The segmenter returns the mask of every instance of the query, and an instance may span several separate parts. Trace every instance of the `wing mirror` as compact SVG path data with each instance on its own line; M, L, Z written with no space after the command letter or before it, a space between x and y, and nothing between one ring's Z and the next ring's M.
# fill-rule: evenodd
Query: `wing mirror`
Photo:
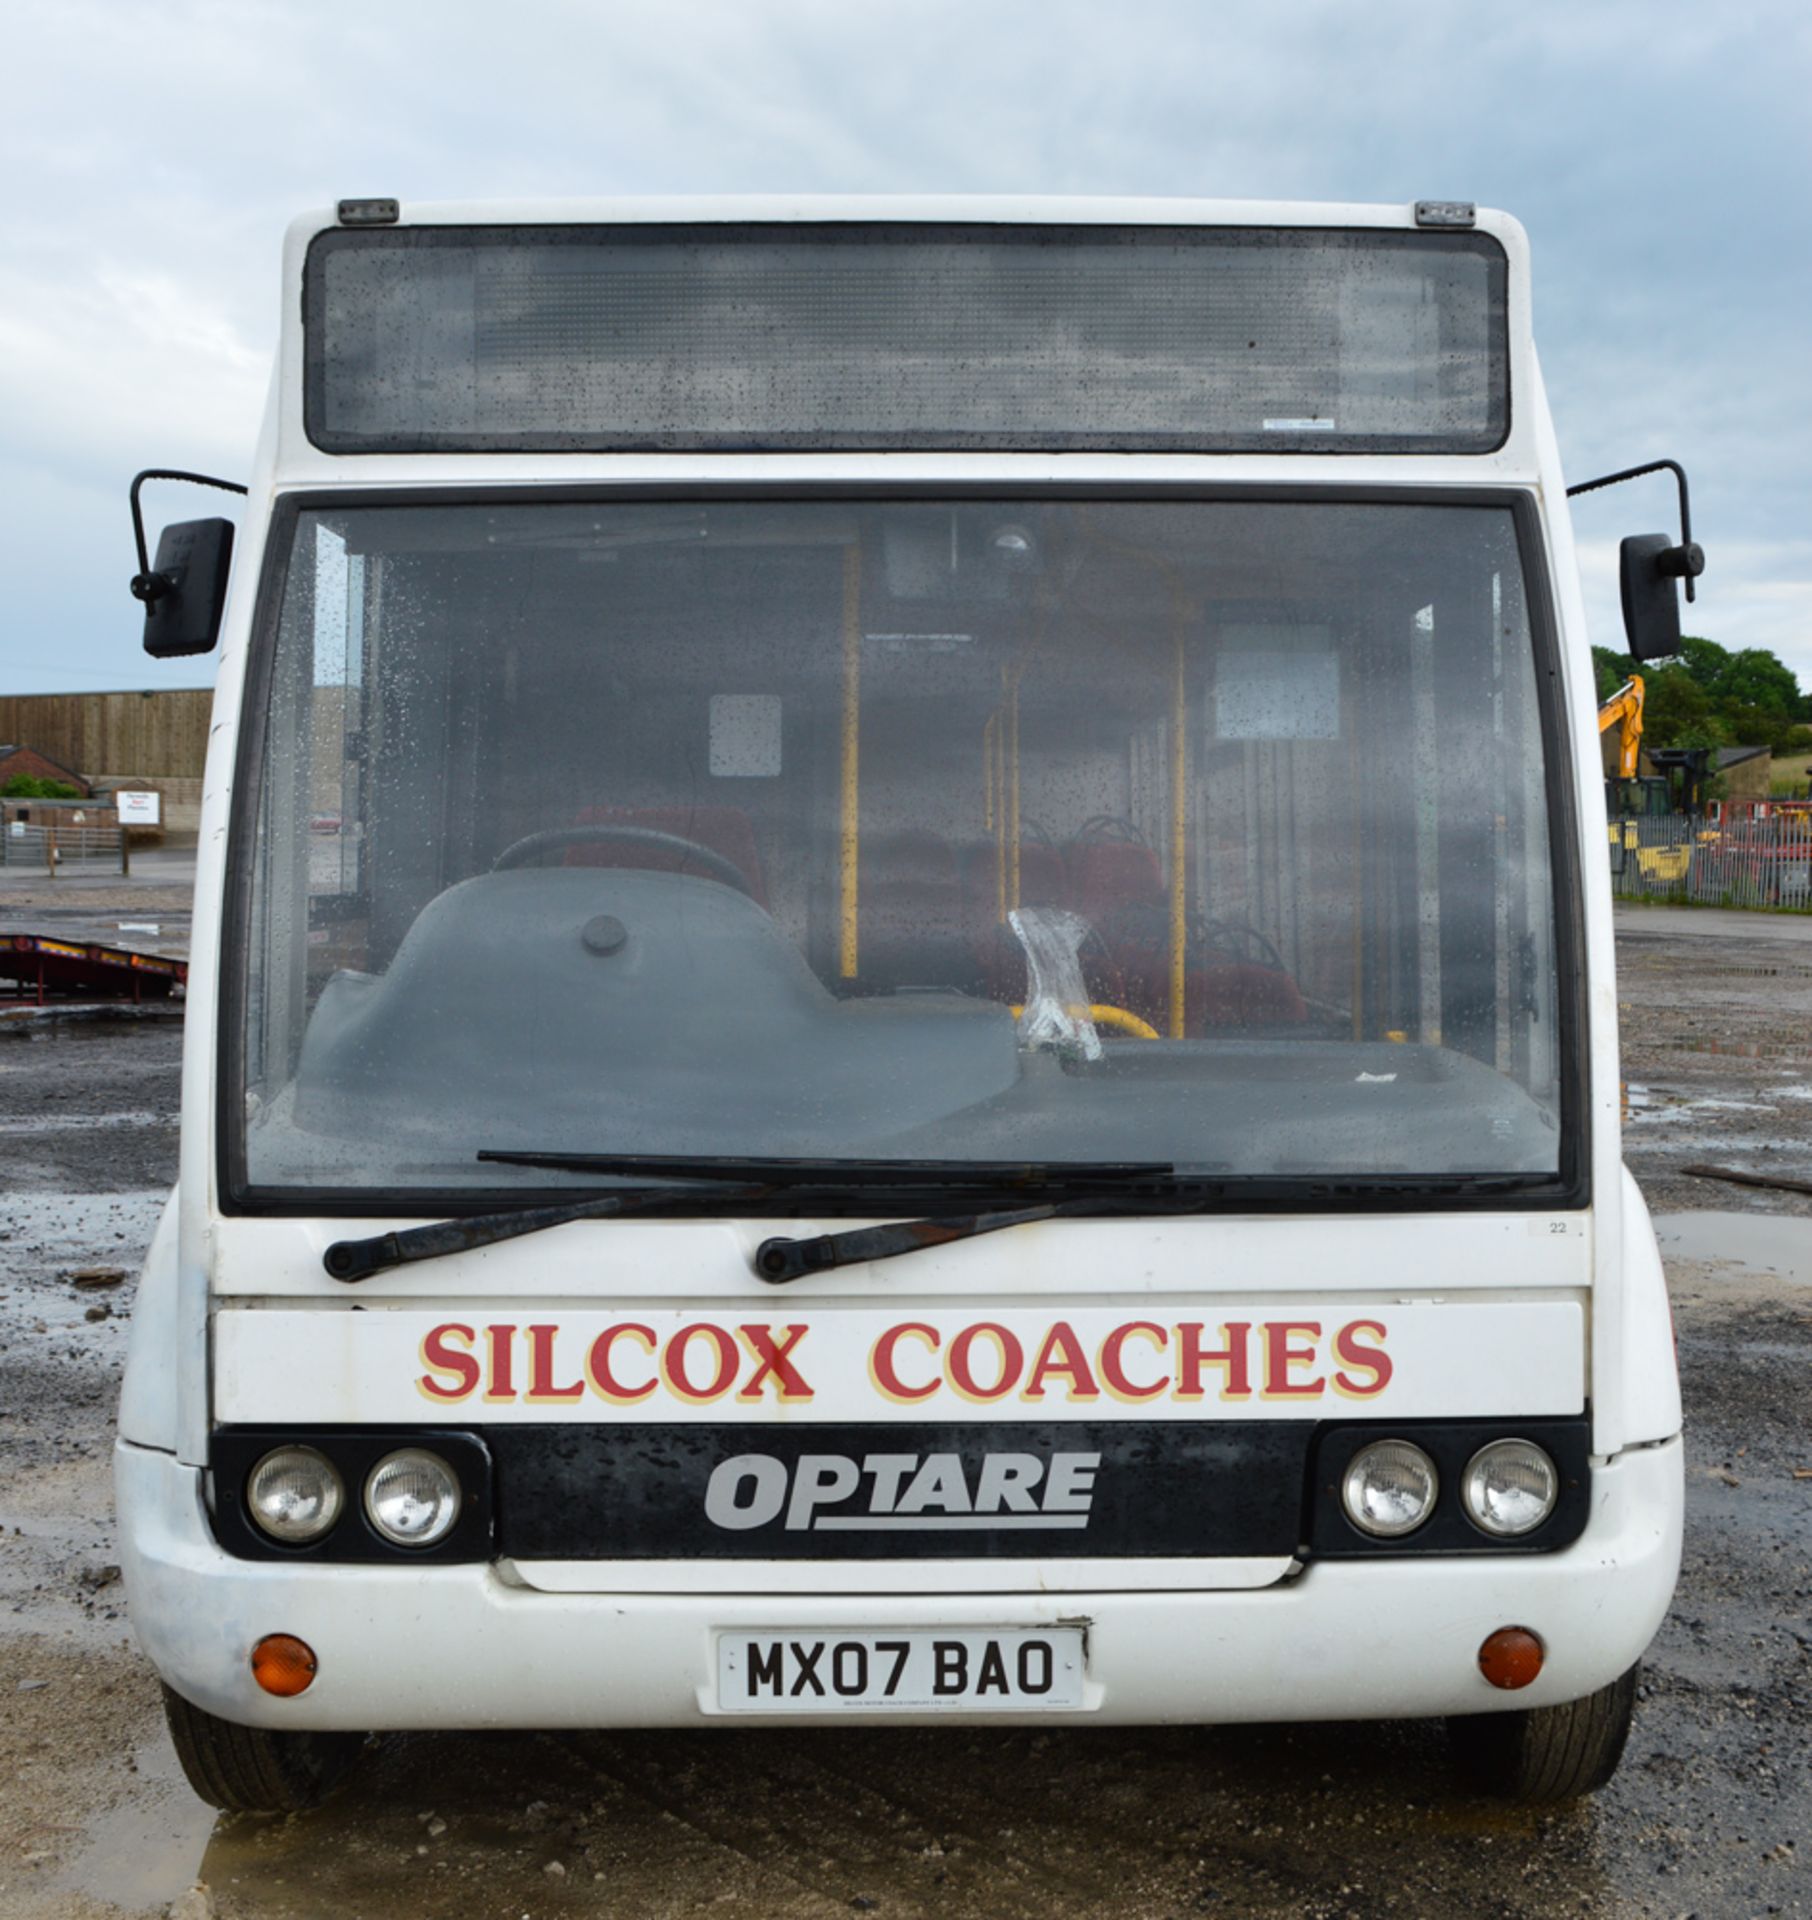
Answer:
M217 643L230 571L234 527L231 521L217 517L166 526L159 540L155 568L148 561L138 493L146 479L178 479L244 495L244 486L177 470L146 470L135 477L129 494L139 566L129 590L145 607L144 650L155 659L208 653Z
M1685 580L1687 601L1696 599L1694 583L1706 566L1702 548L1692 539L1687 481L1682 467L1672 460L1660 460L1570 487L1569 498L1656 471L1671 470L1678 484L1682 539L1675 545L1664 533L1625 537L1620 546L1620 581L1623 616L1629 655L1642 662L1679 653L1681 636L1677 581Z
M144 651L157 659L208 653L217 643L230 568L234 526L222 517L170 525L160 536L154 570L135 577L131 591L145 603Z
M1681 633L1677 580L1686 579L1690 596L1693 581L1705 566L1702 550L1692 541L1675 546L1664 533L1624 537L1620 549L1620 579L1623 616L1629 654L1640 662L1666 657L1680 652Z

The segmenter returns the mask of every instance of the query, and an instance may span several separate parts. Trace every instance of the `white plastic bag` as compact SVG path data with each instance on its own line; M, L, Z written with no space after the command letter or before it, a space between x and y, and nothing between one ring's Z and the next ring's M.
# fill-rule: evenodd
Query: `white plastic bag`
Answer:
M1027 998L1018 1023L1022 1043L1031 1049L1073 1050L1092 1062L1102 1057L1102 1043L1091 1019L1078 949L1091 930L1089 921L1073 913L1054 907L1023 907L1010 911L1007 920L1025 952L1027 963Z

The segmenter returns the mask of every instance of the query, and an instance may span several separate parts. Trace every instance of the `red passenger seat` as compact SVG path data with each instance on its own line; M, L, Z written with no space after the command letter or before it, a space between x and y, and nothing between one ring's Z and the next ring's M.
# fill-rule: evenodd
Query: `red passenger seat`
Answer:
M1282 967L1246 959L1235 959L1211 945L1204 951L1199 929L1187 938L1184 986L1184 1032L1190 1036L1301 1025L1309 1019L1309 1009L1294 979ZM1123 908L1110 925L1104 943L1107 958L1118 970L1122 1004L1167 1035L1170 1031L1172 952L1168 900L1160 899L1143 906Z
M1023 1003L1025 992L1024 953L1016 937L1000 917L1001 886L999 872L1000 851L992 841L970 848L963 859L963 912L972 950L982 973L988 997L1010 1003ZM1055 848L1040 842L1021 842L1019 864L1019 901L1022 905L1067 908L1071 901L1064 861ZM1011 874L1006 881L1006 898L1012 900Z
M671 805L646 807L596 806L583 809L576 817L576 825L621 824L669 834L705 847L727 859L746 879L751 895L764 906L768 905L760 856L751 821L741 808L721 805ZM565 858L566 865L677 872L688 870L682 851L625 840L602 839L568 848Z
M860 842L858 979L871 989L971 987L978 973L965 930L963 888L954 851L943 837L921 829L866 833Z
M1125 909L1143 907L1163 901L1167 889L1157 855L1151 848L1128 841L1101 840L1073 842L1065 854L1071 895L1076 910L1098 928L1104 928Z
M1308 1006L1292 977L1276 968L1251 962L1235 962L1189 969L1186 980L1186 1016L1190 1033L1301 1024L1308 1019Z

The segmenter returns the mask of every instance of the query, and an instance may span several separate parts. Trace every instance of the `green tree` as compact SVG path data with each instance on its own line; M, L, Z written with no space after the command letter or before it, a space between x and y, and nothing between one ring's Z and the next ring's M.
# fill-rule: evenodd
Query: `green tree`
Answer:
M26 775L14 775L0 787L0 797L24 799L79 799L83 797L78 787L50 778Z
M1630 676L1633 664L1627 656L1617 654L1608 649L1594 646L1592 651L1599 704L1611 698Z
M1675 656L1695 681L1709 694L1717 694L1731 657L1727 650L1717 643L1696 635L1682 635L1680 653Z
M1812 694L1802 693L1792 670L1767 649L1745 649L1734 653L1705 637L1686 635L1676 656L1643 664L1599 646L1592 650L1600 703L1612 696L1632 673L1641 673L1646 683L1644 738L1650 746L1713 745L1766 745L1778 753L1798 751L1811 743L1807 723L1812 721Z
M1673 661L1650 665L1645 670L1644 740L1649 747L1727 745L1736 743L1725 731L1710 695L1682 661Z
M1794 673L1771 652L1763 649L1745 649L1731 656L1726 669L1714 691L1715 696L1776 714L1788 721L1797 718L1801 695Z

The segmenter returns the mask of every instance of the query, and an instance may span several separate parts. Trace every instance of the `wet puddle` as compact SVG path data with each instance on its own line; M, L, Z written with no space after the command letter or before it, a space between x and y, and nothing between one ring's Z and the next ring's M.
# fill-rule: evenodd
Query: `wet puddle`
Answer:
M1749 1100L1710 1096L1694 1096L1657 1086L1628 1082L1622 1089L1621 1109L1625 1124L1633 1126L1663 1122L1676 1123L1716 1113L1771 1113L1777 1111L1774 1099ZM1812 1097L1812 1090L1804 1094L1789 1090L1784 1096L1769 1088L1776 1097L1801 1098Z
M65 1044L117 1044L126 1029L181 1022L185 1002L179 998L139 1002L60 1002L47 1006L0 1002L0 1035L19 1040Z
M1803 1217L1727 1211L1698 1211L1655 1216L1654 1226L1663 1257L1724 1262L1773 1273L1792 1282L1812 1286L1812 1220Z
M1808 1050L1804 1040L1741 1040L1711 1036L1688 1036L1666 1041L1667 1050L1755 1059L1800 1059L1806 1057Z
M133 1751L140 1789L87 1823L87 1842L65 1871L62 1883L72 1890L116 1905L130 1912L160 1912L196 1881L218 1816L189 1790L168 1742L161 1733Z
M159 1112L141 1109L128 1111L63 1115L50 1111L22 1119L0 1119L0 1136L103 1130L125 1127L138 1128L176 1125L178 1117L174 1112Z

